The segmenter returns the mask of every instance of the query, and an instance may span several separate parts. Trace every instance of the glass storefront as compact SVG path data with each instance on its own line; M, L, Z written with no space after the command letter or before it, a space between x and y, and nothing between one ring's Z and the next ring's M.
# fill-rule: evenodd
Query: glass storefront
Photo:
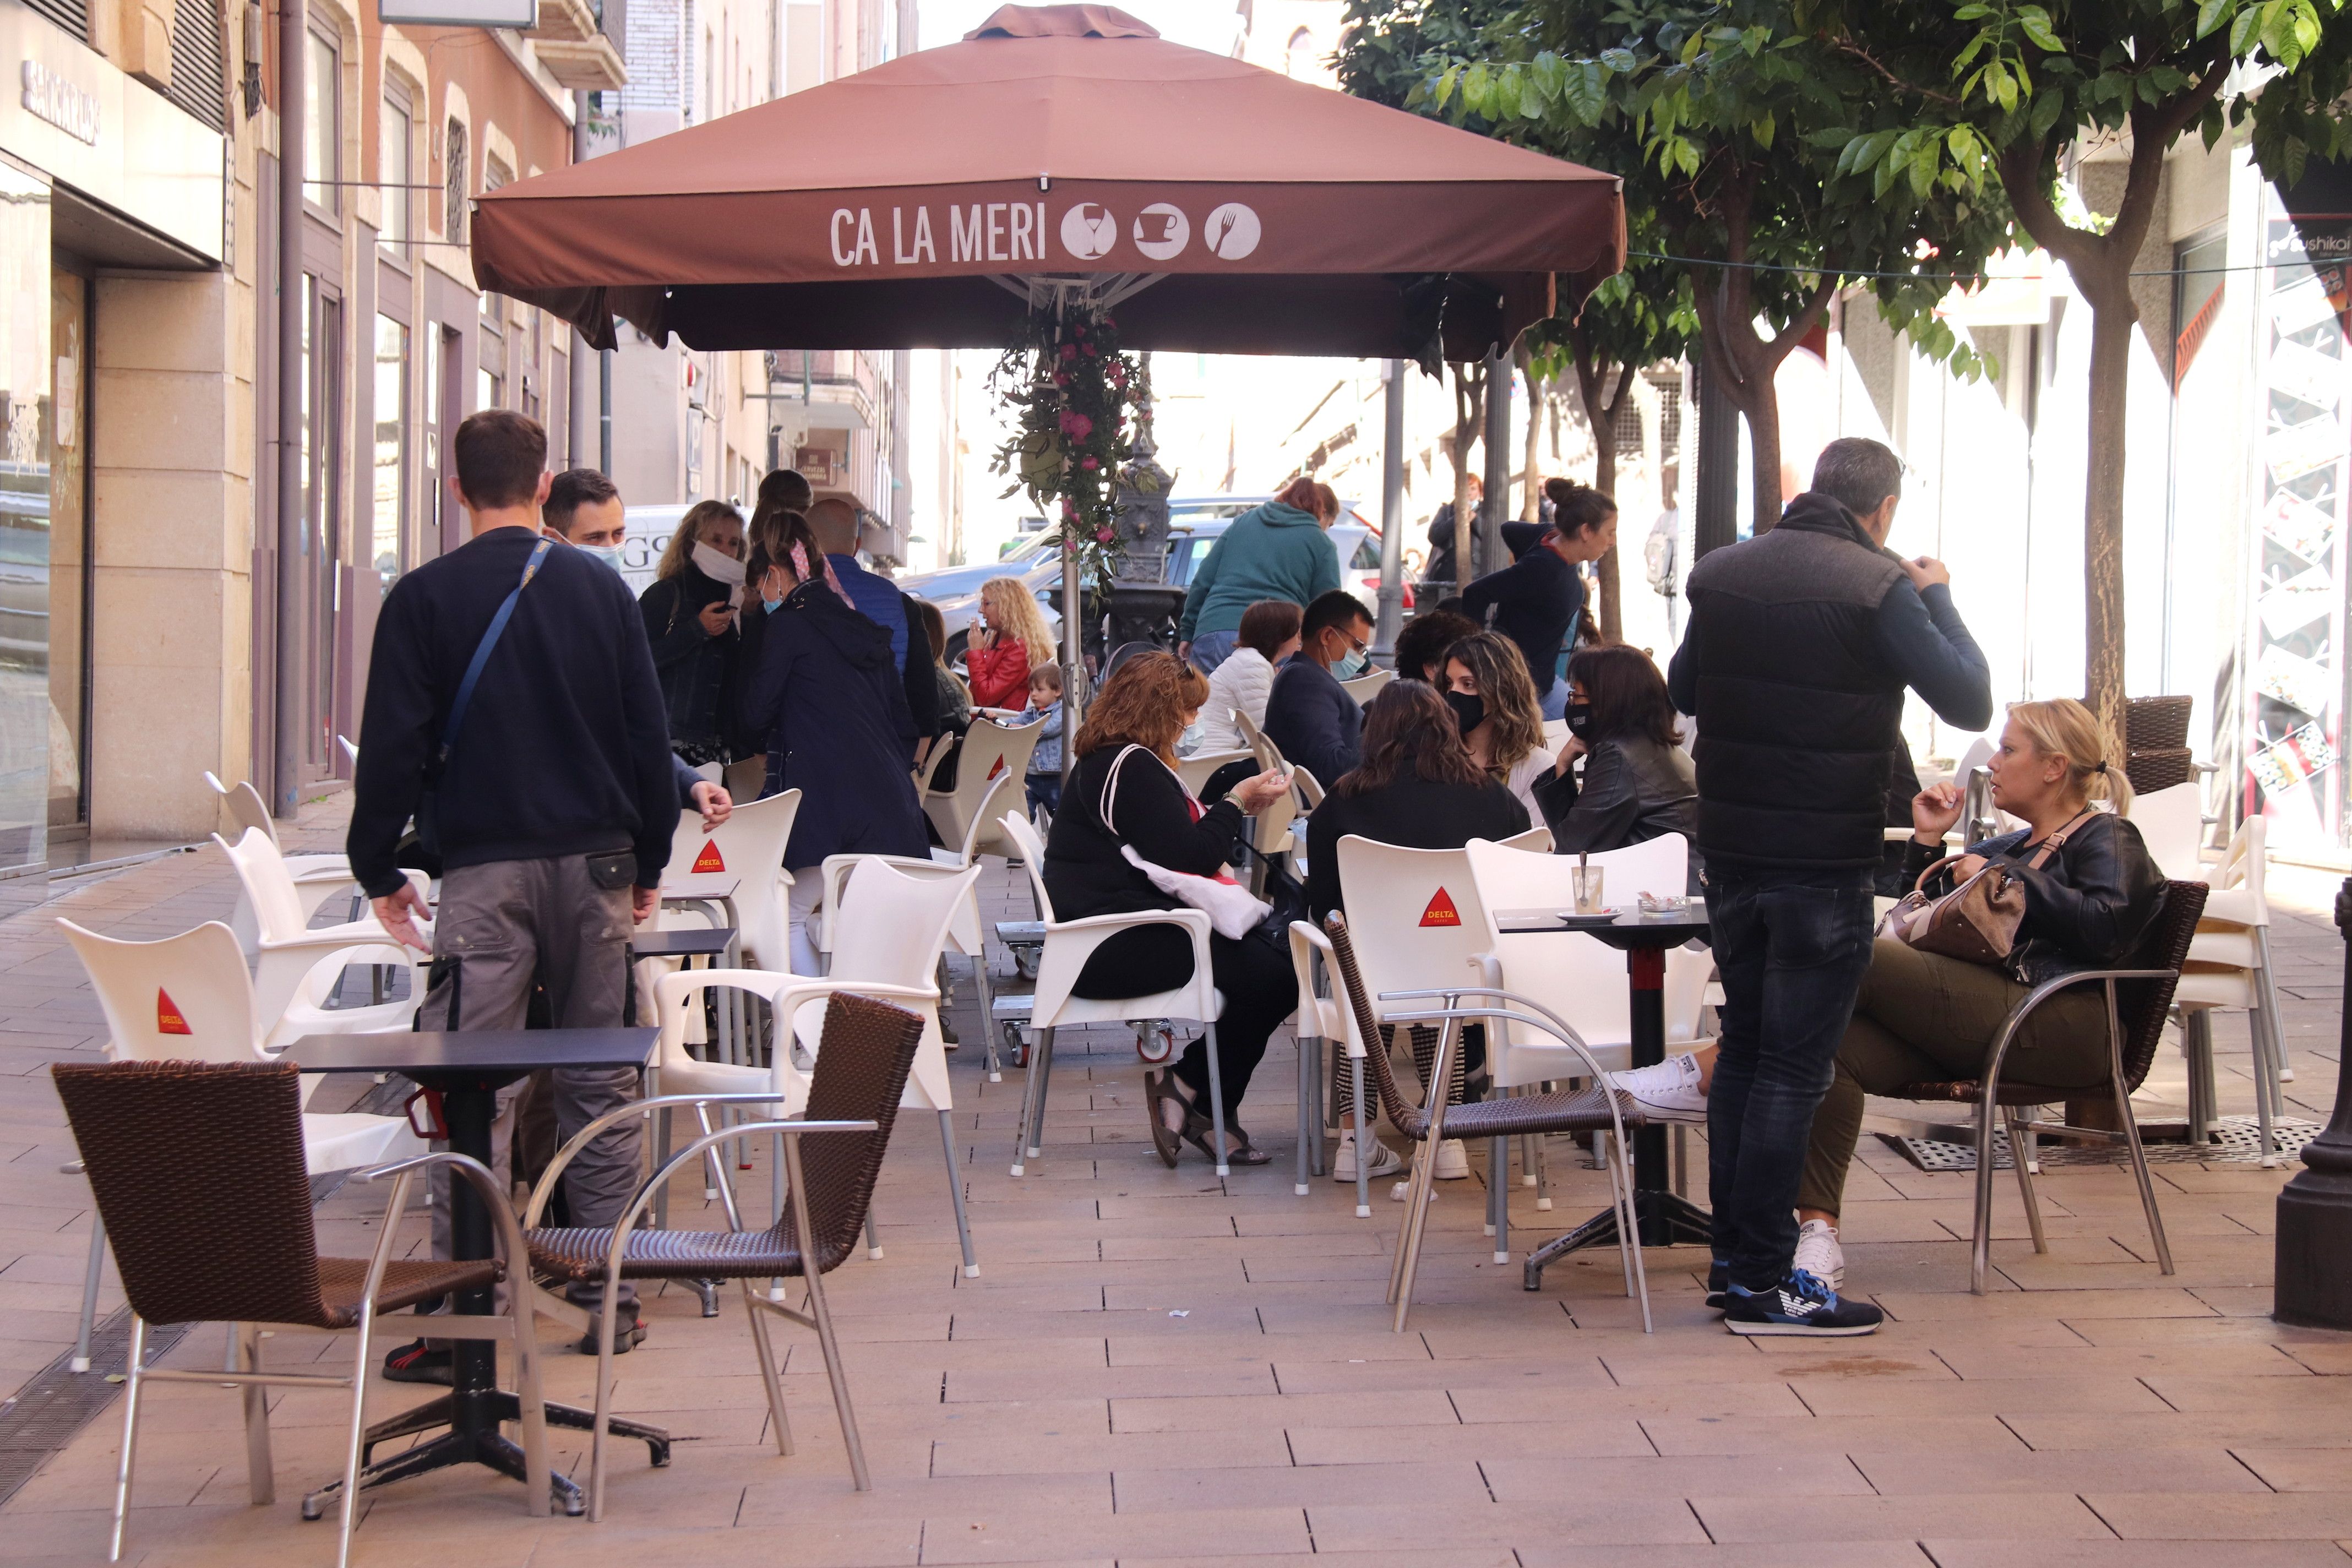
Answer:
M51 772L50 628L50 465L54 437L52 396L50 194L47 184L0 160L0 870L42 862L46 856Z

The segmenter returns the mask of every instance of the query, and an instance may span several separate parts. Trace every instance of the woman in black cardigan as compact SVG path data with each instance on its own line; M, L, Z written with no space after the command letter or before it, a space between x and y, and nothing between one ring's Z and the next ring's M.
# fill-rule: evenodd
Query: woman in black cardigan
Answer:
M1042 873L1057 921L1184 907L1123 855L1123 849L1172 871L1212 878L1225 870L1244 834L1244 821L1291 787L1286 774L1273 771L1242 782L1215 805L1202 808L1175 773L1173 747L1207 697L1207 680L1196 669L1163 652L1128 660L1096 696L1074 744L1075 764L1047 844ZM1224 1002L1216 1030L1229 1163L1266 1164L1272 1156L1253 1147L1235 1115L1272 1031L1296 1009L1296 988L1287 952L1254 936L1237 940L1210 936L1213 979ZM1171 924L1120 931L1096 949L1075 981L1073 994L1092 1000L1146 996L1181 985L1194 973L1190 934ZM1202 1037L1193 1039L1170 1072L1147 1075L1154 1144L1164 1163L1174 1166L1180 1136L1211 1156L1208 1058Z

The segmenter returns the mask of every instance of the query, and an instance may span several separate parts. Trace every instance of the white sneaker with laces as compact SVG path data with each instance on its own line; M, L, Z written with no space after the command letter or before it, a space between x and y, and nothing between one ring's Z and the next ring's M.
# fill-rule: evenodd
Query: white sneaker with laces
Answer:
M1342 1183L1353 1183L1357 1178L1358 1141L1354 1131L1343 1131L1330 1168L1333 1180ZM1394 1151L1375 1138L1368 1140L1371 1152L1367 1174L1368 1178L1384 1177L1401 1173L1404 1167L1402 1159Z
M1466 1179L1472 1174L1463 1142L1455 1139L1443 1140L1438 1150L1434 1178L1441 1181Z
M1793 1269L1811 1273L1836 1290L1843 1288L1843 1258L1837 1229L1827 1221L1809 1219L1801 1225L1792 1266Z
M1662 1063L1611 1074L1611 1082L1616 1089L1633 1098L1651 1120L1701 1124L1707 1121L1707 1098L1700 1087L1700 1068L1694 1054L1672 1055Z

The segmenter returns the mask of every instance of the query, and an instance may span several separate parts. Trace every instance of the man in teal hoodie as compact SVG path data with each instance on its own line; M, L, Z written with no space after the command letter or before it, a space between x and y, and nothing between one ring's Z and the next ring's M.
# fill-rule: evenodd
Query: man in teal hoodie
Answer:
M1234 519L1194 573L1181 618L1179 653L1206 673L1213 671L1234 649L1243 612L1261 600L1286 600L1304 606L1341 584L1337 550L1327 534L1339 512L1336 496L1328 487L1304 477L1293 481L1278 497Z

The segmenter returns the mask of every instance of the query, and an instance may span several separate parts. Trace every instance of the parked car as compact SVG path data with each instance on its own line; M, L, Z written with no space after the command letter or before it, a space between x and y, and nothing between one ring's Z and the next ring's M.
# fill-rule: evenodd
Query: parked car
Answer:
M1041 534L1026 535L997 561L910 575L898 580L903 589L937 605L947 626L950 663L961 657L981 585L994 576L1018 576L1041 603L1050 624L1058 629L1061 559ZM1172 586L1189 586L1201 562L1234 518L1271 499L1270 495L1171 497L1170 544L1161 581ZM1345 501L1339 520L1329 531L1340 556L1342 584L1374 605L1379 584L1379 532Z

